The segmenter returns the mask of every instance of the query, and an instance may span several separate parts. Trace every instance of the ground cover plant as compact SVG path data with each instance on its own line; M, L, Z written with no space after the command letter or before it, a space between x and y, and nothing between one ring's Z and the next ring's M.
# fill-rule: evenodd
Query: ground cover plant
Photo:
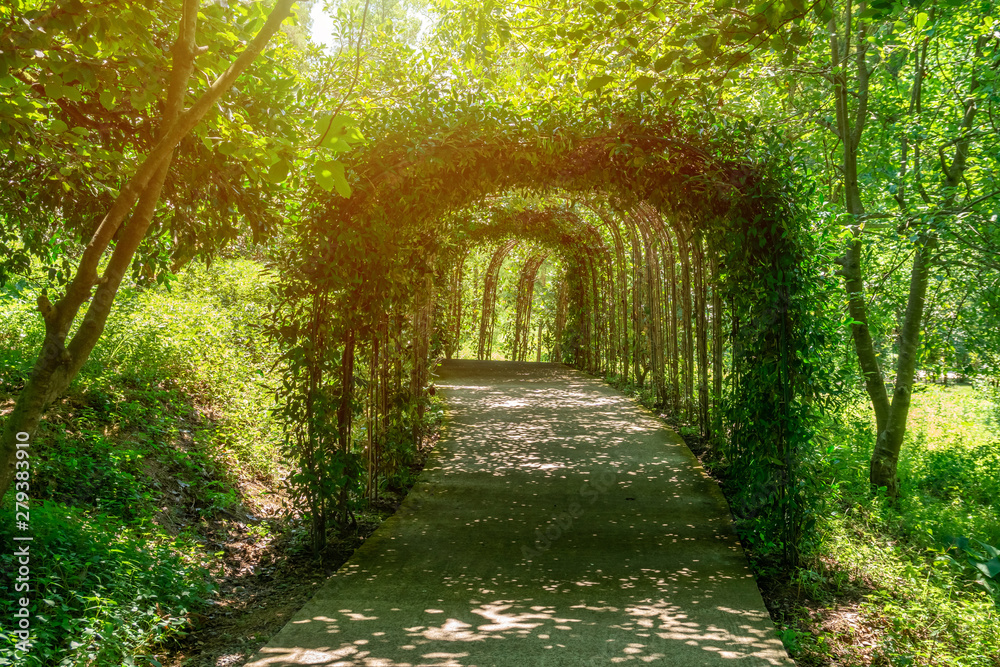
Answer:
M996 621L1000 602L995 558L1000 534L997 509L997 432L990 411L994 408L968 385L948 386L922 385L913 400L913 423L900 464L901 501L893 504L882 496L873 501L862 471L867 450L863 437L872 426L859 405L845 411L842 421L828 424L829 439L838 444L824 472L835 492L831 494L829 519L820 526L821 542L812 565L798 572L786 586L804 588L806 593L786 619L793 630L812 631L797 641L801 656L818 664L924 664L995 665L1000 656ZM846 611L855 621L847 624L836 617ZM857 646L857 637L866 635L868 646Z
M204 572L212 555L189 528L201 517L241 506L238 476L269 479L276 474L276 430L268 411L273 393L260 383L262 371L273 365L274 353L253 344L258 309L265 307L266 290L260 279L260 266L247 260L230 260L211 267L192 266L170 285L130 289L117 304L104 338L64 398L44 423L34 459L36 477L46 482L34 491L40 504L33 512L34 546L40 564L38 664L106 664L136 660L158 641L189 624L189 614L203 605L212 587ZM3 300L3 338L41 338L40 324L17 293L8 293ZM23 385L31 361L13 345L4 360L3 383L6 397ZM1 527L7 539L15 534L11 511ZM15 568L10 555L5 555L4 577L12 577ZM10 663L13 642L7 636L1 656Z

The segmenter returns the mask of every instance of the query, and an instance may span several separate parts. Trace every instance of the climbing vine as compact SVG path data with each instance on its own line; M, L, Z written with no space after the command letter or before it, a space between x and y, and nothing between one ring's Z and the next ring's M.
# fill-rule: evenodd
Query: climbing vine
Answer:
M529 332L536 274L548 256L559 258L557 304L550 316L550 355L585 371L649 391L656 405L709 441L735 490L736 512L747 539L764 551L794 562L809 520L797 463L810 443L811 358L808 351L809 278L803 267L804 219L778 144L753 152L743 130L697 117L573 124L557 117L524 121L509 110L491 109L471 122L457 114L450 126L440 120L415 142L409 116L380 115L364 133L384 139L352 155L348 170L353 196L318 196L297 243L280 265L281 275L298 275L297 299L329 299L329 307L304 309L303 331L327 331L335 371L339 454L346 472L349 451L366 457L369 490L378 474L384 420L410 420L410 445L419 449L433 363L461 349L464 270L471 249L488 247L489 259L479 280L475 350L480 360L493 357L498 276L506 258L522 246L508 356L525 361L533 345L540 357L541 331ZM289 385L310 388L310 374L289 375ZM395 323L396 344L385 342L386 322ZM365 415L363 428L351 428L353 414ZM354 368L354 359L368 359L367 366ZM396 386L386 395L384 388L393 376ZM326 349L310 340L308 350Z

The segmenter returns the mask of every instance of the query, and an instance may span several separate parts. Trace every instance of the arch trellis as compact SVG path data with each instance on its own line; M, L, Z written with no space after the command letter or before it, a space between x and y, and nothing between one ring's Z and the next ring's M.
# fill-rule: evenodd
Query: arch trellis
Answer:
M413 419L429 392L426 369L448 348L461 315L462 259L471 239L492 237L500 243L486 272L477 353L489 359L497 270L519 239L538 243L561 255L565 268L553 317L554 354L584 370L651 387L658 403L694 425L717 445L739 488L740 512L760 518L751 523L761 540L780 544L791 559L803 521L795 485L798 451L808 442L809 342L809 275L801 269L807 237L782 161L749 161L747 145L717 126L687 132L678 120L629 122L589 129L553 119L549 124L483 116L476 123L437 127L415 144L409 131L394 132L391 117L365 134L385 139L351 156L348 171L355 192L348 200L333 195L298 225L298 248L282 262L284 302L301 305L309 294L327 294L331 303L322 313L298 306L301 318L335 318L329 363L343 371L342 353L350 341L351 359L380 359L353 373L408 397L409 405L380 398L381 405ZM324 389L342 405L355 401L355 382L345 374ZM528 346L521 334L528 317L519 301L515 356L524 357ZM319 352L291 334L283 342L307 357ZM386 448L376 440L392 428L368 429L363 448ZM522 285L537 271L536 254L521 271ZM393 326L377 326L381 321L396 323L395 337L409 344L385 345ZM408 349L391 362L370 352ZM404 364L410 364L410 387L401 387ZM368 466L377 478L384 460Z
M491 257L484 279L483 296L477 358L483 360L491 358L494 337L495 319L495 305L499 272L506 257L517 245L517 239L509 239L498 247Z
M513 343L513 359L517 361L526 361L529 349L531 314L535 283L538 271L542 264L548 256L548 252L535 252L525 262L519 274L515 324Z
M563 202L559 206L528 210L513 209L508 210L494 206L468 215L462 223L462 234L470 245L488 245L492 250L484 275L477 343L477 358L488 358L492 353L491 343L498 283L496 276L503 263L511 260L518 239L530 242L526 246L528 254L517 273L515 312L511 342L513 358L524 360L527 354L528 325L531 319L534 285L540 265L553 254L572 264L579 259L573 253L602 256L603 249L593 229ZM556 358L557 345L549 349L551 358Z
M448 320L446 327L445 355L450 360L455 353L461 337L462 315L463 311L462 296L462 288L466 262L468 255L468 248L461 248L450 274L449 297L447 314Z

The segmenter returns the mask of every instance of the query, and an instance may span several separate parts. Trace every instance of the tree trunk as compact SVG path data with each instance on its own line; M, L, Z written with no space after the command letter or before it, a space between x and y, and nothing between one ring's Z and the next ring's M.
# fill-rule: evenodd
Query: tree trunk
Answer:
M631 289L632 294L630 319L631 323L632 339L630 358L633 376L637 385L642 386L640 379L641 331L640 315L642 304L642 282L641 275L643 260L641 247L638 240L634 222L627 216L623 216L627 227L632 258Z
M492 353L495 313L495 304L499 272L507 255L517 244L516 240L510 240L497 248L492 256L484 277L483 295L480 324L480 329L477 356L478 360L486 360L492 358Z
M536 362L539 363L542 361L542 334L543 324L540 320L538 324L537 347Z
M340 399L337 412L338 445L346 465L352 444L352 429L354 389L355 332L353 328L348 330L341 362L341 376ZM348 483L340 487L338 503L338 521L342 530L347 529L350 512Z
M868 323L865 288L861 264L862 246L859 218L865 213L860 194L857 165L858 148L867 119L863 108L859 108L852 122L848 107L849 88L847 84L846 67L834 67L833 88L837 125L832 129L843 145L841 172L843 180L845 208L855 221L851 226L853 238L843 256L835 260L843 267L836 272L844 278L848 299L848 312L852 320L851 329L856 353L876 420L876 436L879 441L888 422L891 409L882 371L875 350ZM847 62L853 25L850 4L845 18L844 43L842 50L836 19L831 19L829 28L831 63ZM859 40L857 60L859 99L867 99L868 72L864 56L866 46ZM892 463L892 475L895 480L895 462ZM895 482L888 487L897 488Z
M917 248L911 271L908 300L900 336L895 388L890 411L884 428L880 429L871 461L870 480L873 486L886 488L889 496L893 498L898 496L899 486L897 472L898 460L905 431L911 399L924 305L929 275L929 256L936 245L936 241L928 241Z
M343 454L350 452L353 409L354 384L355 332L353 328L347 331L341 362L341 378L340 399L337 413L338 445Z
M449 333L445 348L446 358L450 360L455 353L460 349L461 333L462 301L462 280L464 273L464 266L468 254L468 250L462 250L460 255L456 260L456 266L452 269L449 311L449 320L447 329Z
M837 261L844 267L837 272L845 278L845 285L848 295L848 311L853 321L851 327L856 353L876 419L876 432L881 433L889 420L890 405L882 371L878 361L868 324L866 300L861 262L862 245L859 232L855 232L855 236L844 256Z
M675 253L672 247L669 268L670 296L670 317L669 321L670 351L670 368L672 405L672 410L675 417L680 411L680 394L679 335L677 282ZM676 253L680 252L678 243Z
M860 221L865 212L860 194L857 160L860 141L866 124L870 72L865 58L868 48L866 24L860 21L854 58L856 108L852 117L848 112L849 88L847 81L847 67L832 67L837 126L828 128L841 140L843 147L842 172L846 210L854 218L851 230L854 237L843 257L837 260L842 267L838 272L845 280L855 348L876 419L876 441L870 465L870 480L873 486L886 488L889 496L895 498L899 491L897 472L898 459L905 432L915 371L931 258L938 243L934 232L921 231L911 270L908 299L900 336L894 395L890 403L868 326L867 311L861 256L862 250ZM955 142L953 161L947 166L942 152L941 161L947 195L939 206L943 209L950 207L964 171L971 138L968 132L976 112L976 105L971 99L966 103L960 126L965 134ZM847 62L853 28L851 7L849 3L845 20L843 50L835 19L830 22L831 65ZM911 92L910 115L920 117L923 67L928 42L926 38L917 56L920 66ZM902 182L895 196L904 216L909 215ZM902 147L903 163L899 172L901 180L907 172L908 141L904 140ZM986 40L981 36L976 43L977 58L981 57ZM918 187L924 205L930 204L926 191ZM914 159L919 161L919 141L914 148ZM981 84L973 76L972 92Z

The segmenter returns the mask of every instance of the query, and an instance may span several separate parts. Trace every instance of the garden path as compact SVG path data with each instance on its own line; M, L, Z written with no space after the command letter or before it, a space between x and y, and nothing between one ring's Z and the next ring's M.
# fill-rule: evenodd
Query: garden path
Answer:
M437 369L437 384L449 407L447 429L406 501L252 660L248 667L272 667L277 665L502 667L627 665L716 666L792 665L775 632L733 529L725 500L681 439L653 416L604 383L560 364L451 361Z

